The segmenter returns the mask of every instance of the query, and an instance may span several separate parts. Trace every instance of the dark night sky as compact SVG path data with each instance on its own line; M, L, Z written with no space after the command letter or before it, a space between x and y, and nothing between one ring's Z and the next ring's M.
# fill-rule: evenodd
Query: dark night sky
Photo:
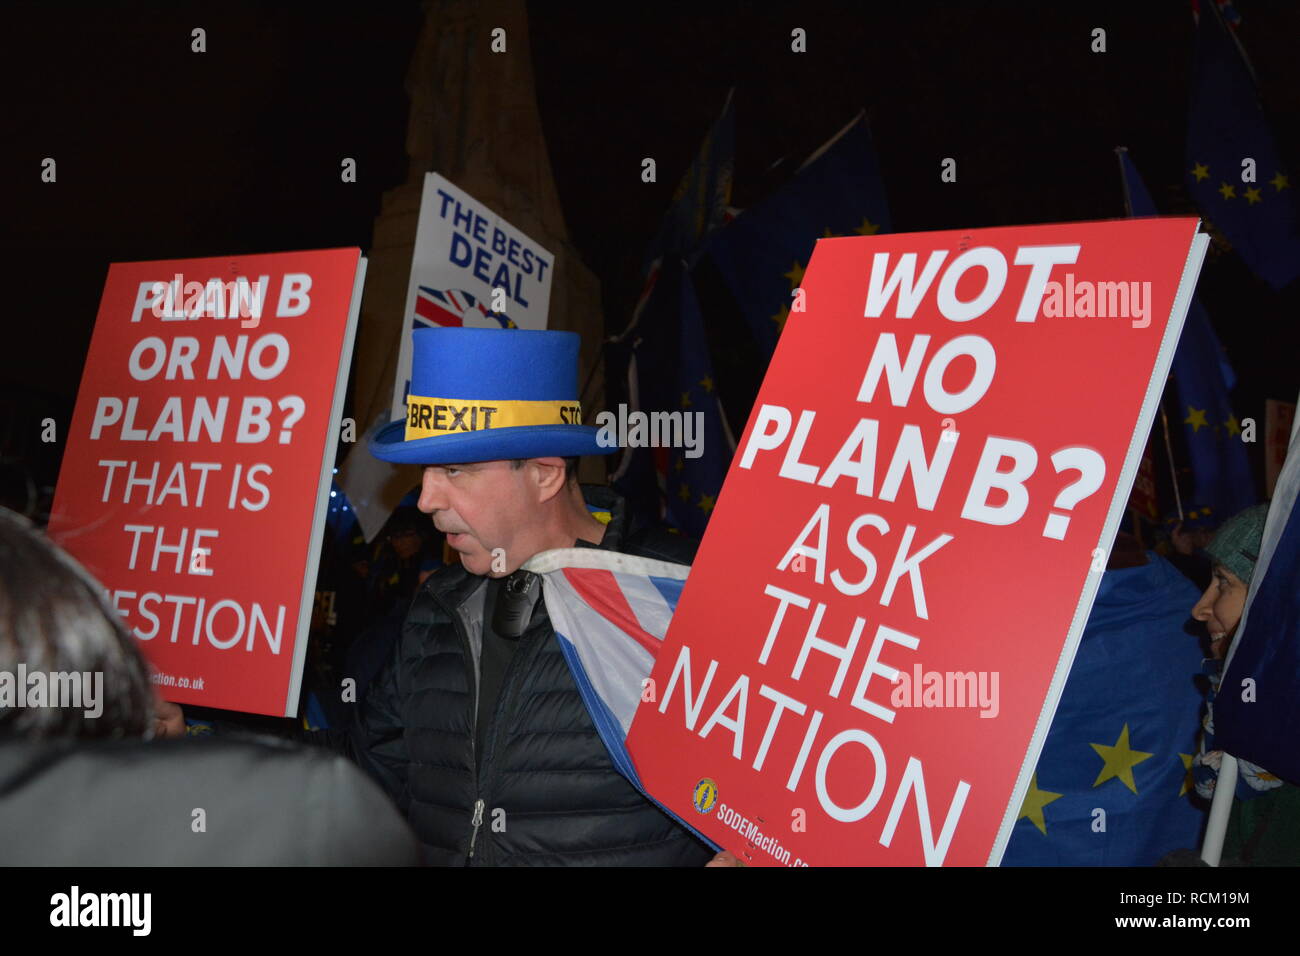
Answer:
M1192 212L1181 183L1192 22L1186 0L1154 3L788 4L753 9L740 2L655 6L630 15L620 5L529 4L537 93L559 190L573 241L603 283L607 322L622 328L636 292L638 263L677 182L732 84L737 88L736 206L760 199L862 107L870 119L897 232L1107 218L1124 215L1113 146L1127 145L1163 213ZM11 424L50 404L71 408L109 262L368 244L381 193L405 179L406 65L421 15L416 4L390 3L358 7L201 5L186 8L41 5L8 10L0 58L10 131L4 157L6 347L0 350L0 388ZM1294 400L1300 381L1299 285L1274 295L1229 254L1208 261L1200 291L1242 380L1236 396L1238 414L1262 416L1264 397ZM1251 55L1284 161L1300 170L1300 5L1243 2L1240 37ZM208 30L208 54L189 53L189 30L197 24ZM45 155L58 159L58 185L41 184L38 164ZM358 159L358 184L339 183L340 156ZM809 53L789 53L790 29L807 29ZM660 182L641 183L640 160L656 157ZM941 183L938 162L957 158L958 183ZM1107 30L1108 53L1089 52L1091 29Z

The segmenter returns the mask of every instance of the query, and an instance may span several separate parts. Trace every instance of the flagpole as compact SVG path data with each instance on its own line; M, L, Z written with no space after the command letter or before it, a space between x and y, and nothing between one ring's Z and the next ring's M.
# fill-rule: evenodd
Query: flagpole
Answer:
M1258 77L1251 61L1241 41L1237 31L1224 18L1217 2L1211 2L1212 13L1219 22L1220 26L1232 41L1254 85L1258 88Z
M1129 218L1133 218L1131 198L1128 181L1123 164L1124 155L1127 154L1127 148L1122 146L1118 146L1114 149L1120 169L1120 175L1124 199L1126 214Z
M1163 437L1170 469L1179 523L1184 520L1183 508L1178 483L1178 477L1173 455L1167 416L1162 400L1160 404L1160 411L1163 428Z
M860 121L865 118L865 108L861 108L857 114L827 141L818 148L804 160L796 170L796 174L814 162L825 153Z
M1202 848L1201 859L1210 866L1216 867L1220 865L1221 857L1238 774L1237 759L1224 751L1222 756L1217 780L1213 794L1210 813Z

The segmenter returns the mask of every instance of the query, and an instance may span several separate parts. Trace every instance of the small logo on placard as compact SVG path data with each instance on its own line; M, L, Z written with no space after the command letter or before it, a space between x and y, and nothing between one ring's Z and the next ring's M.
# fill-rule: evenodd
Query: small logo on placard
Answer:
M710 813L717 801L718 789L714 780L706 777L701 779L695 786L693 793L693 804L696 810L702 813Z

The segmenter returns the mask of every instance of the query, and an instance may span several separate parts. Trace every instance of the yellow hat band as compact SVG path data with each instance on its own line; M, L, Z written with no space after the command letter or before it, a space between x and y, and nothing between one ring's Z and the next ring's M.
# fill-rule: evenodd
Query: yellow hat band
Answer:
M448 399L409 395L407 401L405 436L406 441L450 434L524 426L555 425L580 425L582 421L580 405L577 401L554 400L534 401Z

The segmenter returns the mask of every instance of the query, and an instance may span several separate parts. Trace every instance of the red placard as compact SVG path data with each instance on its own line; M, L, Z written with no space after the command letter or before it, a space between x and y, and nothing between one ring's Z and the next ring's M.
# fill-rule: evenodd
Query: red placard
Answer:
M51 538L75 556L103 584L155 669L154 680L169 701L289 717L296 711L329 485L364 269L358 248L111 265L79 390L48 529Z
M1194 218L1170 218L823 240L818 243L726 481L627 742L648 792L715 841L754 864L997 864L1027 788L1119 524L1205 249Z

